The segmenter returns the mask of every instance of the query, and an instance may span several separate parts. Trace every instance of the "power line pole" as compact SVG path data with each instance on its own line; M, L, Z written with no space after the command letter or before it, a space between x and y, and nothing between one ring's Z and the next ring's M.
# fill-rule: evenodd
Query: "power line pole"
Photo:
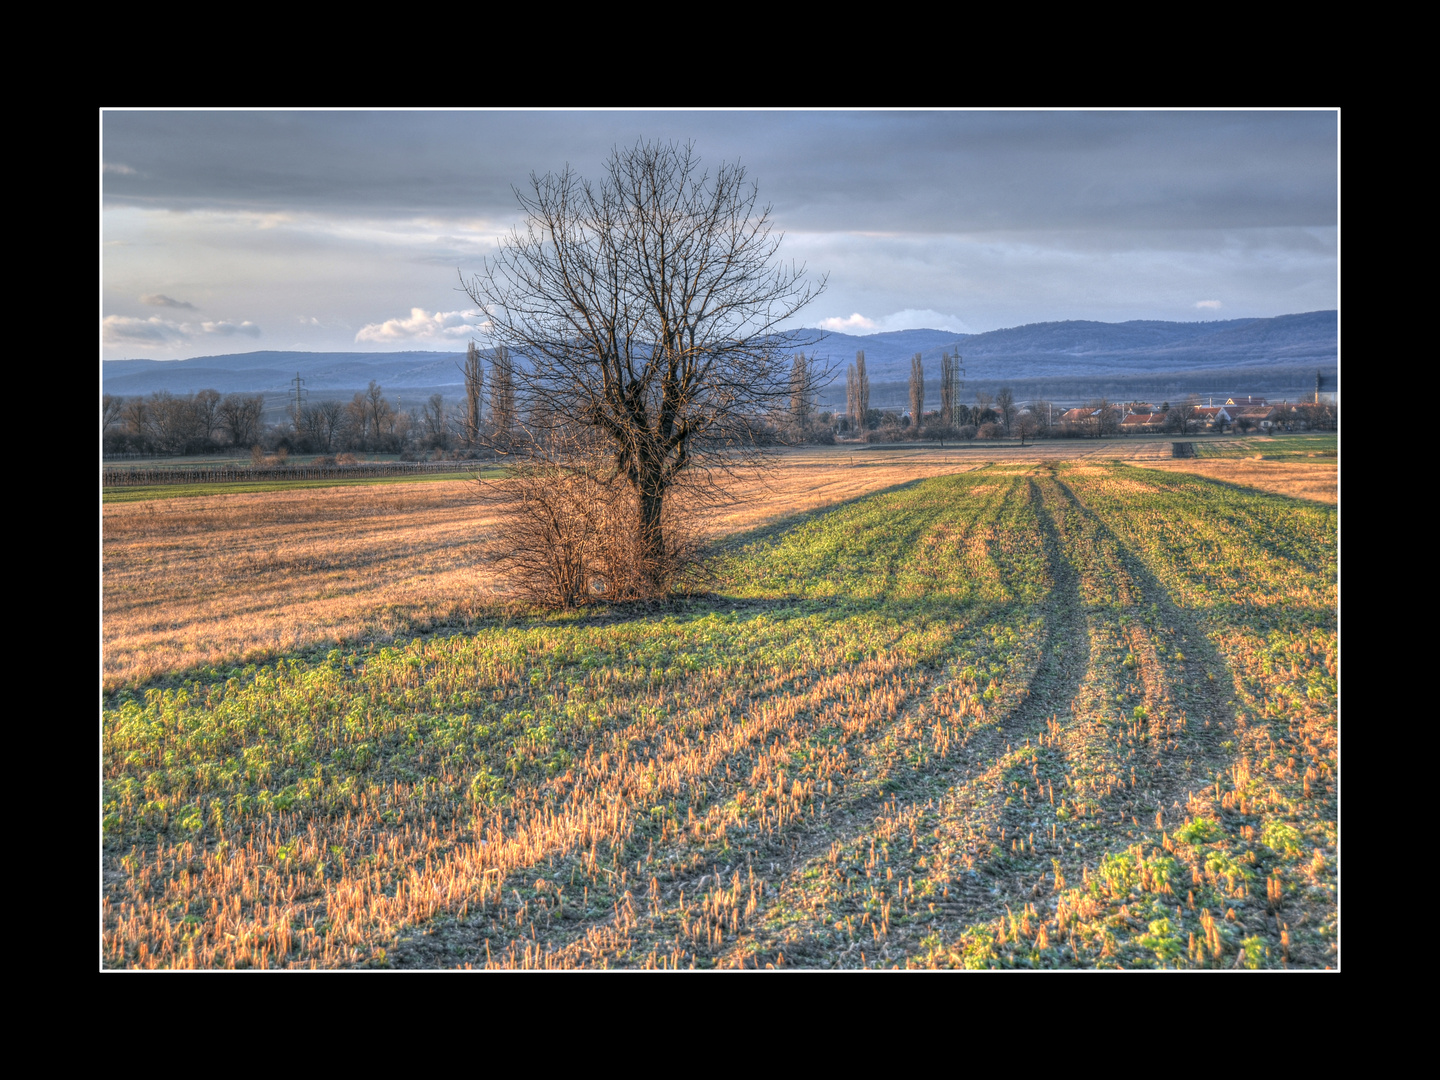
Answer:
M304 381L298 372L290 384L293 388L292 416L297 428L299 427L304 397L309 393L304 387Z

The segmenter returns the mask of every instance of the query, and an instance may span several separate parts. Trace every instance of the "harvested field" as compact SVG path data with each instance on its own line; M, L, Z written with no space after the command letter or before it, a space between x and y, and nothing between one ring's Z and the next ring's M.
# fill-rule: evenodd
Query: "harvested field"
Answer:
M103 686L107 691L202 666L227 665L356 640L382 640L443 625L464 626L506 595L487 557L495 517L478 503L473 481L414 482L169 498L103 506ZM835 453L787 453L766 483L747 484L736 502L707 511L700 528L709 536L742 531L914 480L973 467L978 463L884 458L855 465Z
M1159 461L1146 463L1148 467L1202 476L1247 488L1335 506L1338 501L1338 465L1334 459L1328 462L1270 461L1256 459L1216 459L1195 458L1167 462Z
M1227 486L1193 474L1095 462L1005 463L880 491L734 540L719 563L720 599L688 601L665 613L607 612L535 619L283 659L267 667L203 674L166 688L113 694L104 702L104 964L117 967L718 967L1323 968L1338 962L1337 521L1325 506Z

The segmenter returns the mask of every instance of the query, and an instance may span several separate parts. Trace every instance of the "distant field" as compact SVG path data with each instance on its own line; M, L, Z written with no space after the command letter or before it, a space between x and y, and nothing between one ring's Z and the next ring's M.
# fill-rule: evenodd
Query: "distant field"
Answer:
M672 609L515 620L488 619L482 519L467 485L438 483L125 504L105 508L106 682L111 689L205 662L216 667L164 688L112 692L103 700L105 873L102 952L106 966L175 967L1321 967L1336 964L1336 517L1326 506L1113 460L1115 444L1075 462L911 453L884 459L794 455L769 491L710 520L727 545L717 566L720 600L677 603ZM470 628L406 639L426 619ZM242 664L245 650L290 653L265 667ZM309 652L327 633L370 642Z
M1308 461L1318 459L1334 459L1338 457L1338 435L1331 433L1304 433L1269 436L1237 436L1211 441L1196 441L1197 458L1250 458L1269 461Z
M466 471L356 479L336 479L246 481L125 487L103 489L102 500L104 504L146 501L160 499L184 498L326 488L340 488L363 485L474 480L477 470ZM492 467L477 474L487 478L501 475L502 471Z

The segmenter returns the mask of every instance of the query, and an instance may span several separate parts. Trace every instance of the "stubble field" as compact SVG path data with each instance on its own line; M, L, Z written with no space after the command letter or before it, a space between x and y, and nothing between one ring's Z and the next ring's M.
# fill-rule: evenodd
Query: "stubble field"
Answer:
M863 467L798 454L767 493L710 519L723 544L713 598L663 612L603 612L544 619L492 620L476 513L464 485L419 484L345 503L346 494L170 500L147 521L136 503L106 509L103 962L108 966L1326 967L1336 964L1337 519L1328 505L1106 459L960 458L915 450ZM154 624L188 610L205 633L194 645ZM290 654L265 666L241 666L246 649ZM442 628L409 638L423 618Z

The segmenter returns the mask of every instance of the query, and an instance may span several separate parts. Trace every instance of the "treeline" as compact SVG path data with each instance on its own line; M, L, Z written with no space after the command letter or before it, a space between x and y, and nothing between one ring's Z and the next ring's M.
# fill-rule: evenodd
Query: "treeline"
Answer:
M209 388L188 396L161 391L144 397L127 398L105 393L102 399L102 444L105 455L182 455L258 449L270 453L309 453L328 454L362 452L425 454L479 447L493 432L494 424L472 422L464 410L453 411L441 394L434 394L419 408L401 409L391 403L375 381L348 401L330 399L304 402L299 408L291 407L279 423L264 422L265 400L261 394L221 394ZM499 414L501 425L514 425L513 407L502 403Z
M102 445L105 454L190 454L212 452L228 447L250 448L262 440L264 400L260 395L231 394L222 396L217 390L205 389L188 396L159 391L145 397L123 397L106 393L102 398Z

